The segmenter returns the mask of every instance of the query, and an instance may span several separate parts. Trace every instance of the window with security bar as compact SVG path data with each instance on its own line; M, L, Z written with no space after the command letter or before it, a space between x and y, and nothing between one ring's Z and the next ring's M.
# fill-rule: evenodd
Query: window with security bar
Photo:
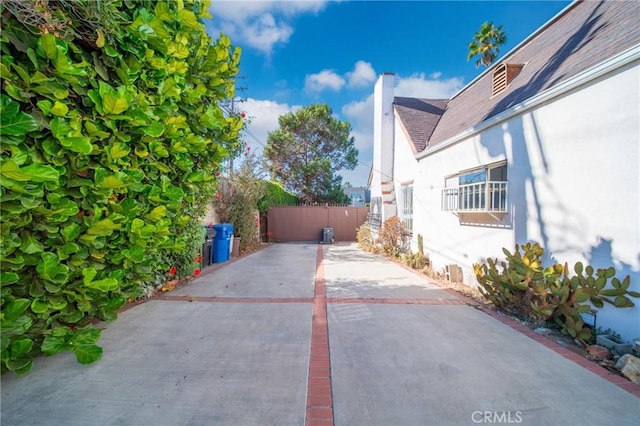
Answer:
M508 192L507 169L506 163L502 162L495 164L463 172L447 178L445 188L442 192L442 210L454 212L474 212L507 213L507 198Z
M400 189L400 196L401 200L400 208L400 218L405 228L408 233L413 233L413 184L403 184Z

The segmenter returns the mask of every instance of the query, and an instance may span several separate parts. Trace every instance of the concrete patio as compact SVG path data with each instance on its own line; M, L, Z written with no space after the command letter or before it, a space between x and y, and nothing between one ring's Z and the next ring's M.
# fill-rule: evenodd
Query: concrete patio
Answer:
M275 244L204 275L182 287L122 312L116 323L98 325L104 329L100 344L105 350L101 361L89 366L78 365L71 353L36 360L32 373L21 378L6 373L2 378L1 420L3 425L468 425L483 423L516 423L526 425L636 425L640 416L640 388L585 360L580 361L552 343L546 343L495 315L488 315L464 299L433 284L428 279L382 257L363 252L355 245Z

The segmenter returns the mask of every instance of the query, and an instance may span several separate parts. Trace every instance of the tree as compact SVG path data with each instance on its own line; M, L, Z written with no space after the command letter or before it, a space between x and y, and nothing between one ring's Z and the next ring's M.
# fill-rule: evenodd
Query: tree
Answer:
M332 116L332 109L327 104L314 104L292 113L285 114L279 118L280 129L269 133L264 155L267 161L267 168L273 179L282 183L284 187L298 196L303 203L344 203L348 200L341 187L342 177L336 173L342 169L353 170L357 164L358 151L355 147L354 137L350 137L351 127L349 123L339 120Z
M264 159L254 151L250 150L252 148L245 145L247 145L245 141L243 144L246 146L244 155L242 161L239 166L237 171L232 173L238 173L242 175L254 177L252 178L257 179L263 180L266 176L266 172L264 169Z
M474 36L474 40L468 44L469 52L467 60L469 60L476 55L480 55L479 59L476 62L476 67L483 65L487 68L495 59L499 53L499 47L506 42L506 35L502 29L502 25L495 27L492 22L485 22Z

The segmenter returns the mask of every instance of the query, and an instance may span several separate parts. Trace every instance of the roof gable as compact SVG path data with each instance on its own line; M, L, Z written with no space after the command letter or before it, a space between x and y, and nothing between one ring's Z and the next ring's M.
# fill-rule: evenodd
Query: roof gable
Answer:
M432 134L438 122L443 114L448 104L448 100L433 100L401 97L394 97L394 108L408 134L410 141L414 146L415 152L419 152L425 149Z
M640 27L637 22L640 11L640 2L624 1L607 1L601 2L581 1L575 3L556 19L531 37L528 41L507 55L502 61L513 63L525 64L520 73L509 86L507 90L492 98L492 71L499 63L488 69L477 79L453 97L433 132L429 142L430 146L440 143L508 109L577 75L615 55L627 50L640 43Z

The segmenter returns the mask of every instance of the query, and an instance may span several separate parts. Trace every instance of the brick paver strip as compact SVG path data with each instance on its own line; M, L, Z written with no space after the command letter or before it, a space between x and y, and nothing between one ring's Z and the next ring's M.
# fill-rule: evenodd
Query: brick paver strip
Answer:
M409 304L432 305L467 305L467 302L456 299L418 299L396 298L327 298L327 303L336 304L350 304L348 303L357 304Z
M180 295L161 294L153 298L155 300L174 301L203 302L226 303L273 303L277 304L282 303L313 303L314 299L310 298L258 298L236 297L232 297L200 296Z
M159 294L153 299L164 301L175 301L229 303L273 303L278 304L285 303L316 303L317 298L264 298L234 297L220 296L222 297L210 296L200 296ZM412 305L416 304L423 305L467 305L468 302L456 299L422 299L392 298L328 298L324 297L325 304L407 304Z
M328 341L327 304L396 304L419 305L466 305L474 307L504 324L534 340L593 373L640 398L640 386L633 383L617 374L610 371L521 324L508 316L503 315L450 288L440 287L445 291L455 297L455 299L417 299L395 298L327 298L324 279L323 258L323 245L318 245L316 266L315 289L314 298L259 298L184 296L177 296L162 293L155 296L153 300L226 303L313 303L313 316L306 413L306 426L325 425L333 425L333 417L330 362ZM423 275L396 260L398 265L419 276ZM130 304L121 310L123 311L138 304Z
M307 392L305 426L334 426L331 384L331 374L327 316L327 303L323 263L323 246L318 245L317 252L312 329Z

